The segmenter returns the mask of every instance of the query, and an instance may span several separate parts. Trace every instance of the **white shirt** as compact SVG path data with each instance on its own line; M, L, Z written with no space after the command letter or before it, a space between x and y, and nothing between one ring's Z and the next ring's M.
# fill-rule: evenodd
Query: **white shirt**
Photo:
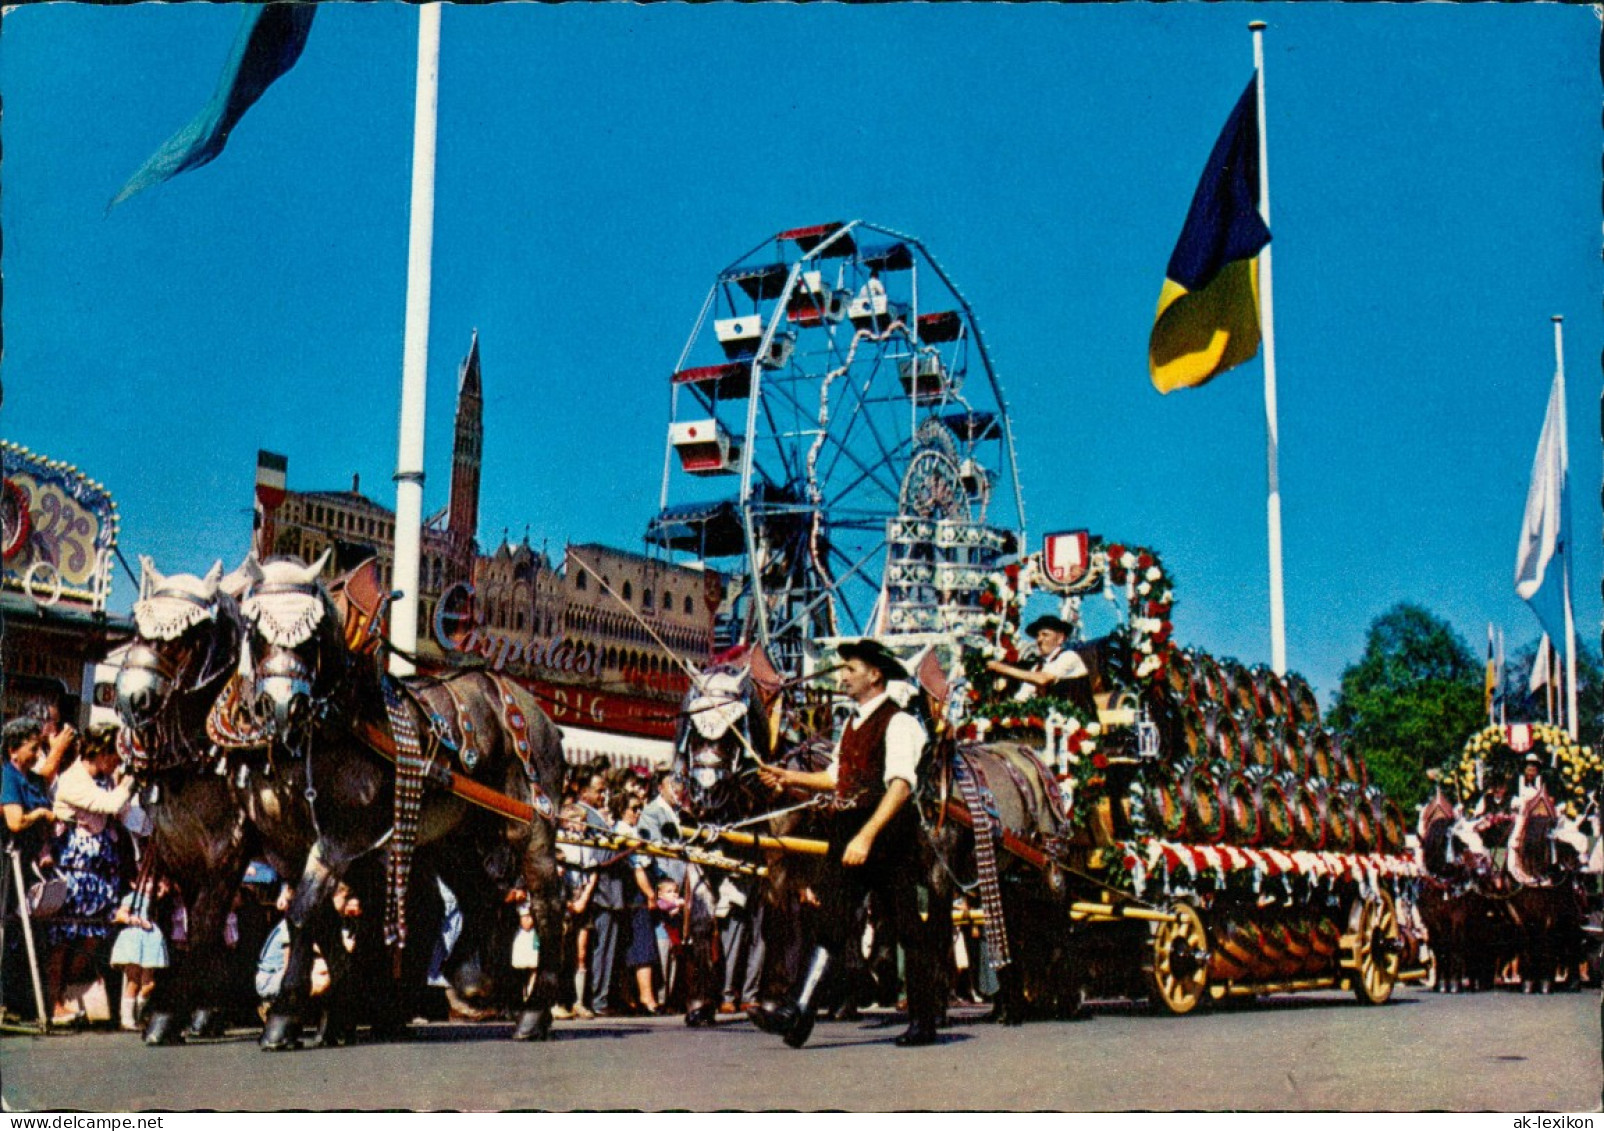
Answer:
M1085 677L1090 673L1080 655L1066 646L1060 646L1037 666L1036 670L1047 673L1057 680ZM1030 682L1022 681L1015 693L1014 701L1022 701L1045 694L1047 688Z
M886 785L897 779L905 781L911 790L915 787L917 766L926 742L925 730L915 717L900 709L892 718L885 736L885 768L883 779ZM857 706L852 726L860 726L889 699L887 693L883 692L872 699ZM840 746L838 741L827 771L833 783L837 780Z

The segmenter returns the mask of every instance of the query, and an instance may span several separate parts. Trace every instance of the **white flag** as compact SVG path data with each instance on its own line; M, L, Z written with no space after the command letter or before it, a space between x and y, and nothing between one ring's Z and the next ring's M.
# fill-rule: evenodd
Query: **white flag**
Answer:
M1553 652L1550 639L1545 632L1541 638L1533 663L1529 684L1529 691L1535 692L1550 683Z
M1515 581L1517 594L1529 604L1546 633L1553 639L1566 639L1566 627L1563 560L1568 551L1569 521L1563 375L1556 373L1534 462L1518 550Z

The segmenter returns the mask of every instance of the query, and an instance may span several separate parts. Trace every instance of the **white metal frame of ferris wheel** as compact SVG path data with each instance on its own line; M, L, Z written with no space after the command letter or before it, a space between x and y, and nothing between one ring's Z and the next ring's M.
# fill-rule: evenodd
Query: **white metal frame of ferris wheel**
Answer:
M749 364L749 386L741 444L738 505L742 525L746 564L760 642L766 647L806 619L855 575L861 573L887 545L884 536L842 574L833 576L816 595L780 627L771 626L757 554L759 518L777 512L771 503L758 504L753 497L753 473L758 445L755 441L759 408L766 392L764 358L768 356L805 267L819 260L830 245L857 230L873 232L909 247L923 257L962 309L997 410L997 423L1001 430L1004 466L997 470L1011 482L1017 526L1014 530L1022 553L1027 543L1027 524L1010 413L985 338L968 299L920 239L888 228L856 220L844 224L791 263L783 287L774 300L755 354ZM711 287L675 365L676 372L685 368L698 343L728 273L777 239L771 236L728 265ZM845 442L860 418L875 432L870 413L859 412L847 432L836 443L835 462L847 456L862 474L838 498L850 491L874 471L849 453ZM673 456L672 443L666 443L658 511L667 508ZM908 325L916 327L919 312L917 264L914 260ZM875 440L888 466L903 444L888 445L875 433ZM910 441L918 419L919 399L909 395ZM671 387L669 420L677 419L679 386ZM799 412L802 404L787 390L784 395ZM799 513L817 509L810 504L796 508ZM773 383L778 391L782 385L777 376ZM859 390L860 406L866 398Z

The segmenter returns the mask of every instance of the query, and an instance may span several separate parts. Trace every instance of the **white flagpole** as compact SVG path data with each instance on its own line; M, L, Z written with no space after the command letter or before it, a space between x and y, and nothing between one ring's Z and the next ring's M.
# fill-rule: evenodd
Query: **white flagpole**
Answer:
M1554 325L1556 360L1556 380L1559 386L1559 437L1561 472L1561 516L1563 545L1562 572L1564 614L1566 638L1565 720L1571 739L1579 740L1577 692L1577 668L1575 630L1571 582L1571 565L1574 548L1570 545L1569 502L1568 426L1565 399L1563 351L1563 315L1555 315L1551 317Z
M1276 674L1284 676L1287 670L1282 557L1282 535L1278 463L1278 424L1272 286L1272 244L1266 244L1259 254L1260 313L1263 348L1264 394L1267 431L1267 513L1269 556L1272 668ZM1257 101L1260 210L1266 226L1270 226L1270 209L1264 65L1262 35L1267 25L1261 20L1248 24L1253 35L1254 63L1257 75Z
M431 267L434 208L438 74L441 10L440 2L420 5L407 291L399 443L396 476L397 489L394 566L392 588L401 594L392 607L390 672L398 676L412 674L414 665L398 653L416 650L419 603L427 354L430 313Z

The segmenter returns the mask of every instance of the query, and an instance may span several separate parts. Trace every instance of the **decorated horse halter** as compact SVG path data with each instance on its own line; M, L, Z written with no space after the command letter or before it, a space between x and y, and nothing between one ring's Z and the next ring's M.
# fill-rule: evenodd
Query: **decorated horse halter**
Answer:
M703 674L696 682L694 693L681 712L685 720L677 743L676 762L683 763L687 784L705 799L712 800L714 791L722 784L756 772L759 756L754 748L749 730L752 686L748 675L743 671L714 669ZM740 749L726 755L722 748L732 736ZM702 741L700 749L696 749L698 736Z
M174 767L203 753L201 745L172 717L171 702L178 692L204 693L233 669L244 630L234 605L218 594L207 597L167 586L136 602L132 610L139 635L122 662L122 672L148 675L157 701L146 711L150 722L137 728L125 725L118 737L119 749L136 774L145 775ZM185 650L179 660L155 645L174 642L211 621L214 630L206 637L204 651ZM198 672L187 679L190 669Z
M323 675L322 659L328 642L315 640L329 607L321 588L314 582L265 580L254 586L239 608L245 620L274 650L247 674L252 686L245 691L246 705L260 720L264 712L258 698L262 681L282 680L291 694L306 698L311 720L327 718L342 682L333 679L323 693L318 695L319 677ZM241 658L242 673L253 663L248 642ZM310 662L298 650L311 641L316 644ZM270 726L265 737L276 737L290 747L288 735L274 733Z

